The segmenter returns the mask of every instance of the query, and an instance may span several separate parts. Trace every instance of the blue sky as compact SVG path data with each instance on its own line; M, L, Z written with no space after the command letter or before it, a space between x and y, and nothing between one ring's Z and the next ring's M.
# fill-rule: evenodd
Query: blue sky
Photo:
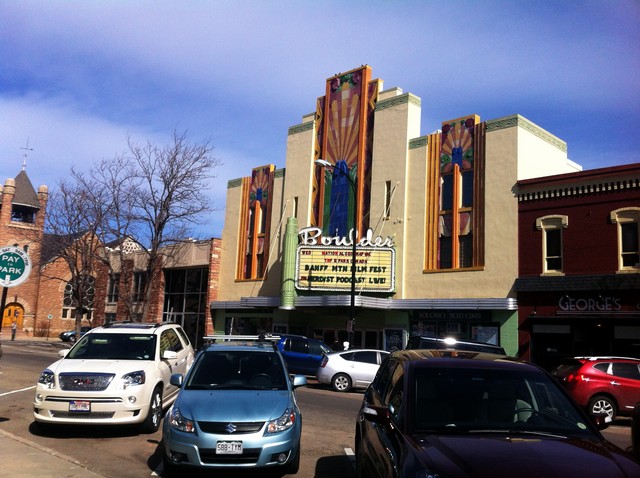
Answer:
M640 118L640 0L434 1L247 1L120 1L0 0L0 182L16 176L27 153L27 172L34 185L47 184L51 189L74 166L82 168L99 159L111 158L126 150L126 139L167 145L174 130L187 132L191 142L210 141L223 165L216 169L209 193L217 210L193 236L221 237L227 181L251 174L251 168L271 163L284 168L288 127L301 123L302 116L314 111L316 98L323 95L326 78L368 63L374 77L384 81L384 88L398 87L423 99L421 135L437 129L442 121L474 113L486 121L518 113L568 143L568 157L586 169L639 162L639 138L634 119Z

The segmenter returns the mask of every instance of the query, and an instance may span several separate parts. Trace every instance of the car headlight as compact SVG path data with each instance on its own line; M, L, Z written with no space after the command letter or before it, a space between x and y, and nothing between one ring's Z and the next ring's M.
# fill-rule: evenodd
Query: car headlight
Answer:
M55 386L55 378L54 374L51 370L47 369L45 369L41 374L38 380L38 383L42 384L46 387L51 389L56 387Z
M190 419L183 416L180 412L179 408L173 406L169 413L170 426L173 428L183 432L190 433L195 433L195 429L194 422Z
M267 428L267 434L282 432L290 428L295 424L296 418L294 410L289 407L279 418L269 421Z
M127 388L131 386L140 385L145 384L145 371L136 371L123 375L122 379L123 381L123 388Z

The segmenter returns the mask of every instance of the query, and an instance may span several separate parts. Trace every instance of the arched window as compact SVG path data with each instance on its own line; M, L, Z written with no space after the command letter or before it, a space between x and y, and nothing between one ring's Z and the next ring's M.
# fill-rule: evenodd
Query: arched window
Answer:
M82 307L87 311L83 314L83 318L90 320L91 312L93 308L95 295L95 278L88 275L79 275L65 284L64 292L62 314L62 318L74 318L74 312L80 302ZM82 290L82 298L79 298L76 290Z

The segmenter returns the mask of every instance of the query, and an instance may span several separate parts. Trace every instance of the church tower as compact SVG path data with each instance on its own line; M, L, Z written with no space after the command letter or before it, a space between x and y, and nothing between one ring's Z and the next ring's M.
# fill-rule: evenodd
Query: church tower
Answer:
M31 274L27 280L18 286L8 288L2 322L2 329L8 332L13 321L17 320L18 330L34 327L38 293L42 243L43 238L48 191L47 186L40 186L36 193L24 166L17 176L6 180L4 186L0 186L0 246L14 246L23 249L28 255L32 264Z

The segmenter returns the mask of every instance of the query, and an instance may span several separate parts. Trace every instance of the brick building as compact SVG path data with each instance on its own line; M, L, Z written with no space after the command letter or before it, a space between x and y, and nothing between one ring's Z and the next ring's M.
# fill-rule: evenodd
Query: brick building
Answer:
M631 164L519 181L517 185L518 204L519 276L515 284L519 308L519 355L548 367L561 357L585 355L612 355L640 357L640 163Z
M27 251L32 263L32 272L25 282L8 290L8 298L3 317L3 327L10 326L14 317L18 318L18 329L30 334L55 337L62 331L75 328L75 305L71 291L73 287L72 276L65 261L58 256L52 244L65 244L58 237L44 233L47 193L47 188L43 185L36 194L24 169L15 179L8 179L2 191L2 208L0 212L0 245L15 245ZM188 240L162 250L162 269L152 274L150 299L147 303L147 320L152 322L166 320L181 323L196 346L200 343L202 336L213 332L213 326L209 316L209 302L217 300L219 266L221 243L219 238L203 240ZM131 240L126 240L121 244L109 244L101 249L109 264L96 260L93 265L85 312L82 325L96 326L114 320L142 320L144 299L140 294L145 274L147 257L140 245ZM81 236L76 241L87 240Z
M2 321L2 329L6 330L16 319L19 330L28 327L35 319L37 309L39 282L40 255L43 233L46 208L48 197L48 190L46 186L40 186L36 193L24 167L15 178L6 180L4 186L0 188L1 201L0 208L0 246L16 246L27 252L32 264L31 272L26 281L19 285L6 290L6 301Z

